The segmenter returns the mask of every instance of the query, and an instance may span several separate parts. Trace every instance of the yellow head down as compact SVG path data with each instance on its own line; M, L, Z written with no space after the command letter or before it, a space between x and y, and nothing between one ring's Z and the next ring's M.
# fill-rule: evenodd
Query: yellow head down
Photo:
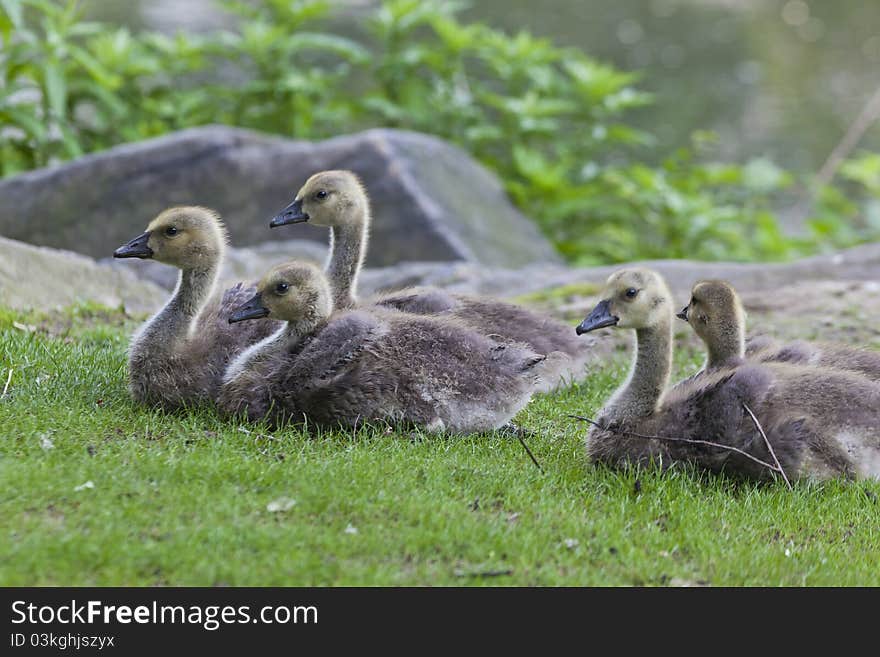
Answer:
M333 309L330 287L326 277L320 269L312 264L300 262L290 262L273 267L258 283L256 295L232 314L230 322L267 317L293 323L313 325L328 317Z

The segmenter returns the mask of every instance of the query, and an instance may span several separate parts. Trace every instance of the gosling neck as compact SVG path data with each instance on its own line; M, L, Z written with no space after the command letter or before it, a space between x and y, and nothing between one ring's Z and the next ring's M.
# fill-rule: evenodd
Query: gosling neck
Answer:
M216 286L219 272L219 261L195 268L182 269L173 295L163 308L146 324L139 337L143 341L153 341L153 348L161 350L171 350L190 338L195 321Z
M286 327L281 327L275 332L258 342L248 347L229 364L223 376L224 385L228 384L238 378L242 373L256 369L260 364L278 357L279 353L283 353L287 346L288 338Z
M740 322L731 321L723 323L706 341L707 353L706 368L714 368L727 365L742 359L745 353L745 341L744 328Z
M614 396L607 413L615 419L624 419L632 417L643 417L653 414L659 406L670 378L672 362L672 319L671 315L654 326L636 330L636 350L633 366L628 379Z
M365 204L352 204L347 213L346 222L331 227L330 248L329 260L326 269L333 295L334 307L340 309L353 307L356 303L357 281L364 259L367 245L370 216L369 210Z
M315 316L307 316L288 321L282 330L283 334L283 340L288 351L292 351L305 339L319 330L327 322L327 317Z
M325 318L316 319L306 318L302 318L292 321L288 321L274 333L247 348L228 366L224 375L224 384L230 384L245 372L258 370L262 364L276 360L285 354L296 350L302 341L321 327L325 322Z

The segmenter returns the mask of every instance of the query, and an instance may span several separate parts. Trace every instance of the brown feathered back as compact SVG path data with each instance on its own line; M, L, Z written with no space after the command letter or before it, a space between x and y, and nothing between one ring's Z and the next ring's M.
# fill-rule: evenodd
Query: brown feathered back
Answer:
M234 365L237 375L226 383L220 397L221 408L230 413L246 411L251 419L267 417L276 420L284 416L321 425L353 427L368 422L415 425L434 431L470 432L483 431L504 426L529 400L538 384L544 358L522 345L498 342L451 318L419 317L388 309L375 308L338 311L327 317L317 317L308 331L294 310L272 310L272 315L289 319L287 334L266 340L263 351L247 354L247 363ZM263 296L278 283L272 278L260 287ZM274 309L284 302L277 298L268 302ZM292 303L298 298L285 294Z
M672 341L670 312L658 310L672 306L664 285L655 285L643 274L638 280L633 269L614 273L602 294L602 301L582 326L621 325L636 329L637 353L632 373L599 414L599 427L588 432L587 449L590 458L614 464L660 462L666 466L683 460L713 471L723 470L755 478L772 478L774 461L760 430L764 432L789 479L823 479L839 476L880 478L880 385L852 373L780 363L762 363L739 360L688 379L662 393L668 382ZM668 299L657 306L655 300L661 296ZM746 408L757 416L757 425ZM730 447L754 457L743 456Z

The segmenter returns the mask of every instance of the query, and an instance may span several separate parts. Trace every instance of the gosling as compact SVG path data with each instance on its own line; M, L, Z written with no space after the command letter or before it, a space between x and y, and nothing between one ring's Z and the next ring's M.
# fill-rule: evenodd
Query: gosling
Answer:
M544 358L522 345L495 341L453 319L415 316L382 307L333 311L332 293L325 275L315 266L292 262L272 269L259 283L256 295L230 316L230 323L269 317L285 321L286 325L239 356L228 368L219 403L221 410L230 414L246 413L250 420L265 418L276 424L285 419L322 426L351 428L369 422L421 427L431 432L472 433L505 427L513 416L528 403L539 382Z
M321 172L312 176L298 192L294 201L269 222L271 227L306 222L330 228L330 252L326 268L333 293L334 305L337 309L380 305L419 315L439 315L455 317L486 335L515 342L523 342L538 353L562 352L556 362L557 372L552 374L549 367L541 390L550 390L585 377L591 351L585 341L576 339L567 325L554 319L528 310L522 307L492 299L448 293L438 288L417 288L384 295L360 305L357 296L357 282L365 256L371 219L370 205L366 192L357 177L349 171L338 170Z
M703 280L694 285L689 303L677 314L679 318L689 323L707 347L707 359L703 371L709 371L726 366L739 364L745 358L760 362L784 362L856 372L876 382L880 382L880 352L825 343L813 343L801 340L785 344L763 337L745 342L746 314L738 294L729 282L718 280Z
M255 289L239 284L220 294L214 294L227 240L225 228L216 212L202 207L174 207L166 210L149 223L145 232L119 247L114 253L115 258L148 258L180 268L178 283L169 301L136 331L130 342L128 358L129 390L136 402L172 409L215 400L219 392L223 374L229 362L244 349L278 329L278 322L269 322L230 326L227 319L231 311L253 295Z
M726 471L758 479L770 477L777 458L788 479L827 479L840 476L880 478L880 385L849 372L827 371L784 363L739 362L684 381L667 391L672 361L673 300L664 280L654 271L639 268L616 271L608 279L597 307L577 328L578 335L604 327L634 329L636 336L636 353L629 377L607 402L587 436L587 452L590 459L615 465L659 461L664 467L681 460L712 471ZM774 451L771 455L757 425L763 429ZM757 422L751 418L746 406L756 415ZM709 441L722 447L692 441Z

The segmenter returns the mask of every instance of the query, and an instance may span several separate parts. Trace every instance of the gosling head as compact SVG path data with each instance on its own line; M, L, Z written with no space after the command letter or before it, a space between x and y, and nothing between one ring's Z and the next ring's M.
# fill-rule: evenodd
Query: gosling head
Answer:
M630 268L617 271L608 278L601 294L601 300L593 310L576 329L578 335L602 328L613 326L620 328L642 329L656 326L672 316L671 295L665 282L659 274L651 270L638 268Z
M315 225L330 227L338 226L358 220L356 213L349 212L352 208L363 208L367 202L366 192L355 174L345 170L332 170L318 173L309 178L297 194L295 199L270 221L270 228L290 224L308 222Z
M237 309L229 318L229 323L268 317L303 326L314 326L330 315L333 309L331 291L325 276L321 270L311 264L299 262L280 264L270 270L258 284L255 296Z
M205 207L176 207L165 210L149 223L145 232L119 247L113 254L115 258L148 258L183 269L197 269L215 265L222 257L225 248L227 237L225 228L215 212Z
M700 338L709 345L722 344L733 338L739 339L744 330L745 320L745 312L740 299L733 286L723 280L701 280L694 285L689 303L676 316L689 323Z

